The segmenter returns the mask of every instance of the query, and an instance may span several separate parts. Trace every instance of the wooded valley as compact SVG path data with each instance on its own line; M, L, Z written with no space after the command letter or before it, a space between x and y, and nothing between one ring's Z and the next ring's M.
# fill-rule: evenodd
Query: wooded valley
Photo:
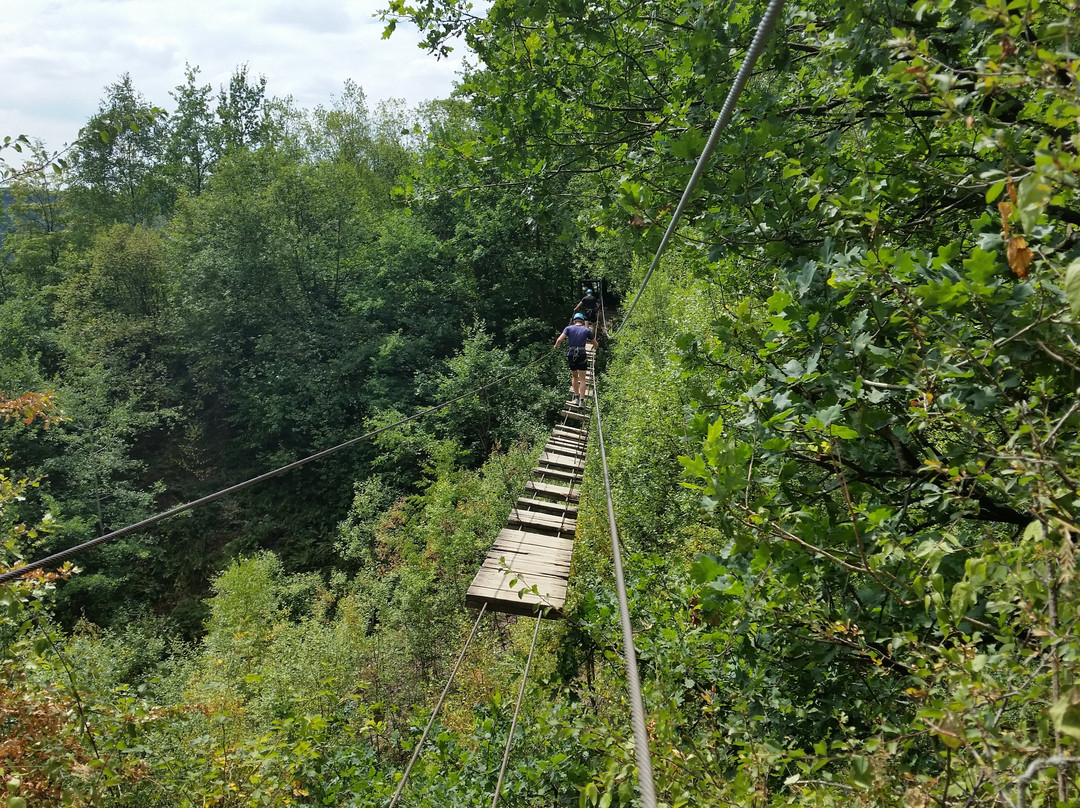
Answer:
M318 461L0 587L0 785L5 806L387 806L473 622L463 595L523 485L567 393L565 359L550 349L590 277L633 301L767 5L761 1L493 0L484 14L462 0L392 0L381 13L389 37L401 21L419 26L433 55L463 41L475 57L451 98L420 106L367 103L360 78L317 109L300 109L242 66L216 89L191 65L169 99L146 99L128 74L111 84L69 154L49 155L29 137L5 142L0 229L0 573L240 482L457 396L464 400ZM596 376L660 806L1065 806L1080 801L1077 542L1080 535L1080 105L1076 0L858 0L842 3L788 2L660 265L616 337L603 341ZM565 619L543 621L500 802L511 807L641 805L599 458L589 445ZM491 802L535 619L486 615L403 793L401 806L479 806Z

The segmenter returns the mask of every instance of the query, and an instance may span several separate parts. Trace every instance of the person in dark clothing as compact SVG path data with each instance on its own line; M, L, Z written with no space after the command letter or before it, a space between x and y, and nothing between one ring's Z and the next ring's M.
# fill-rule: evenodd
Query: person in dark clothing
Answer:
M599 301L592 289L588 289L586 294L577 305L574 310L575 314L580 309L585 321L587 325L594 325L597 321L597 310Z
M567 361L571 371L573 399L572 404L576 406L582 406L587 390L587 378L588 360L586 345L591 343L595 350L598 346L593 331L584 324L585 316L581 313L575 313L572 324L563 329L555 343L556 349L564 340L568 341Z

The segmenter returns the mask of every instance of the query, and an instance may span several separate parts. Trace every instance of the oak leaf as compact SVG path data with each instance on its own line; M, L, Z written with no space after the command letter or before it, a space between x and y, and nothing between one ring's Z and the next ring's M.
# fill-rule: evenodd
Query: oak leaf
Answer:
M1015 236L1009 239L1006 252L1009 266L1020 279L1027 279L1029 267L1034 257L1033 252L1028 248L1026 240L1020 236Z

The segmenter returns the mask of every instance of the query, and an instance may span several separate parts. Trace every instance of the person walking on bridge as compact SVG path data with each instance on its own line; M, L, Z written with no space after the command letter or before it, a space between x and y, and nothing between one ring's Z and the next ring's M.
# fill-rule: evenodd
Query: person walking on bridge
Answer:
M578 303L574 310L575 314L580 309L587 326L594 327L597 321L597 316L598 300L592 288L587 290L586 294Z
M564 340L568 341L567 361L571 372L571 384L573 396L572 406L582 406L587 390L587 378L588 360L586 345L591 343L594 349L599 347L593 331L584 324L585 316L581 313L574 313L572 324L567 326L558 337L553 347L557 348Z

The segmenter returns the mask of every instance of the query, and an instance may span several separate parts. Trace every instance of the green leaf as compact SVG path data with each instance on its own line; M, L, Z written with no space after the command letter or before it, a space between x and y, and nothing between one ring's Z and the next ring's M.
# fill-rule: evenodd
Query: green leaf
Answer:
M1080 690L1073 688L1061 698L1050 708L1049 713L1057 730L1063 734L1076 739L1080 739Z
M968 258L963 263L968 279L977 284L984 285L998 273L998 265L996 256L992 253L976 247Z
M1018 203L1021 220L1025 233L1030 234L1037 223L1052 195L1053 190L1051 185L1045 176L1038 173L1033 173L1020 182L1018 189Z
M870 788L872 784L873 780L868 758L864 756L859 756L854 758L853 762L851 779L855 784L864 788Z
M1071 261L1065 272L1065 290L1068 301L1074 317L1080 320L1080 258Z
M793 299L788 293L778 289L768 300L769 310L775 313L781 312L791 303Z
M690 571L692 579L697 583L702 584L714 580L720 575L728 571L717 562L715 558L701 553L691 565Z

